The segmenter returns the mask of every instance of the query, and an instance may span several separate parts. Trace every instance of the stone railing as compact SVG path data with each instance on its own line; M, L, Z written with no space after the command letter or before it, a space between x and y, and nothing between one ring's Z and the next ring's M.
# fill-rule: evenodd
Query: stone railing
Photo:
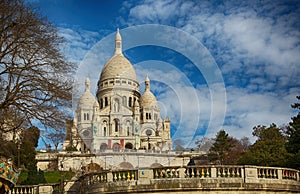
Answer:
M153 177L154 179L167 178L179 178L179 168L181 167L162 167L160 168L154 168L153 171Z
M40 185L18 185L8 192L7 194L47 194L51 193L53 194L57 193L61 193L61 189L60 184L42 184Z
M152 192L150 193L161 192L159 193L174 191L178 192L193 191L189 193L196 193L200 191L206 191L206 193L212 193L226 191L230 190L234 193L256 192L269 193L274 193L278 192L285 193L300 193L300 171L292 169L271 167L249 166L219 165L220 166L206 165L201 166L170 166L155 168L148 168L121 170L100 171L82 175L76 180L69 182L69 186L64 188L60 188L61 184L51 185L25 186L17 186L8 194L24 194L63 193L84 193L135 193Z
M112 179L114 182L119 181L127 181L136 180L137 176L135 175L137 175L137 171L135 170L122 170L120 171L113 171L111 172L112 174L113 179Z
M104 193L108 192L117 193L123 191L125 187L127 193L139 191L140 192L146 191L151 192L167 191L175 189L177 191L183 191L191 189L196 191L199 190L207 190L212 192L217 191L224 191L229 189L239 191L251 191L254 189L258 191L270 192L279 191L288 191L285 193L300 192L300 172L293 169L270 167L248 166L221 165L217 166L209 165L204 165L202 166L186 166L182 167L178 166L171 166L155 168L145 168L132 170L110 171L89 174L82 176L79 180L81 193L98 192ZM93 191L90 191L91 186L93 186ZM100 177L107 177L104 179L98 178Z

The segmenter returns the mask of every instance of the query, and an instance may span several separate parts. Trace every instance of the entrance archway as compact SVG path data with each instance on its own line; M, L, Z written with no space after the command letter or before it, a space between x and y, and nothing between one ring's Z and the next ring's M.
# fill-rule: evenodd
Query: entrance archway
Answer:
M102 143L100 146L100 150L106 150L108 146L106 143Z
M133 144L129 142L127 144L126 142L125 149L133 149Z
M121 147L119 143L114 143L112 148L115 150L119 150Z

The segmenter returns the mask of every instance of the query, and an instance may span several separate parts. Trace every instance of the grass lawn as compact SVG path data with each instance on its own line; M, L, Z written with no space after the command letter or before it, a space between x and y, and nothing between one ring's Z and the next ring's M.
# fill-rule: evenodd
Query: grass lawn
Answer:
M44 176L47 183L59 183L61 179L65 180L69 180L74 176L74 172L70 171L44 171ZM28 175L28 173L26 172L24 172L20 174L19 183L20 183L26 180Z

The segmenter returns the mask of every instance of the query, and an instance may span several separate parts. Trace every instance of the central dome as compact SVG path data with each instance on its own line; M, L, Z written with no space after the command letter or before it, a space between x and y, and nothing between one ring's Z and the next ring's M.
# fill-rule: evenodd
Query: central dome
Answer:
M108 79L120 78L124 78L132 80L137 82L136 74L132 64L130 63L128 59L121 54L115 54L104 66L100 76L100 82L101 82Z
M106 80L111 79L119 78L128 79L137 82L136 74L132 64L130 62L123 54L122 51L122 39L118 29L116 34L115 41L115 49L114 54L110 59L105 65L102 70L100 77L100 83Z

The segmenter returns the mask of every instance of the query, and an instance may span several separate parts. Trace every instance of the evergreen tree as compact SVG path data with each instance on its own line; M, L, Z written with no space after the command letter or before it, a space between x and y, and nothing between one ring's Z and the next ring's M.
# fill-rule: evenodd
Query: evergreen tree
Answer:
M275 125L276 124L272 124L268 127L259 125L253 128L253 135L258 138L254 144L250 147L249 151L242 156L239 161L240 164L245 164L265 166L275 166L286 167L286 161L288 154L285 148L286 137L283 135L282 130Z
M211 162L218 164L228 164L229 162L230 155L229 154L232 148L233 146L234 148L233 142L233 138L228 135L224 130L220 130L217 134L215 140L212 147L209 149L208 158Z
M286 132L288 136L286 147L287 150L291 155L288 160L288 166L292 168L299 169L300 171L300 112L298 112L297 116L292 117L292 122L290 122L288 128L287 126ZM296 103L290 106L292 106L292 108L300 110L300 103ZM297 96L297 99L300 100L300 96Z

